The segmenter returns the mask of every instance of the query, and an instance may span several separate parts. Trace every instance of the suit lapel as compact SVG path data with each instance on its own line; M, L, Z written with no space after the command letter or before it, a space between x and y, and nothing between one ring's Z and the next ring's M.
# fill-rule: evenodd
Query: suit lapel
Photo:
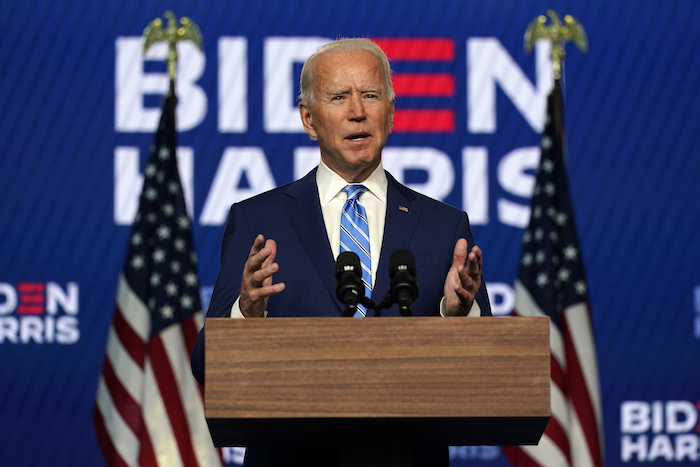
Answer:
M304 249L324 285L338 306L339 312L343 310L335 297L336 282L335 277L335 262L329 242L321 209L316 182L316 170L314 170L305 177L291 185L286 193L291 199L285 207L285 211L300 243Z
M291 185L286 193L291 198L285 207L285 211L298 239L328 292L333 297L340 313L342 307L339 301L335 300L335 263L325 227L316 182L316 170ZM387 172L388 181L387 194L387 207L383 240L372 299L377 303L383 299L389 287L388 264L391 253L398 249L408 247L420 217L420 209L414 204L415 194L399 183Z
M415 194L400 184L387 172L388 179L386 216L383 240L373 295L373 301L378 302L382 300L389 287L388 269L390 256L395 250L408 247L420 217L420 211L413 201L415 200Z

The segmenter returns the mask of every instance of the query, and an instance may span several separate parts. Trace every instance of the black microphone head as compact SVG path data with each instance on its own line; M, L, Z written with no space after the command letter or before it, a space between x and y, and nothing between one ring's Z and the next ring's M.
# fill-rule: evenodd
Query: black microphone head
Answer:
M337 282L336 289L336 295L339 300L344 303L348 312L347 316L352 316L357 307L357 304L361 302L365 295L365 291L362 279L362 273L360 260L358 254L348 251L340 253L336 261L336 269L335 274Z
M355 253L350 251L346 251L339 254L336 261L336 265L335 274L336 280L339 280L344 273L352 272L360 278L362 277L362 273L359 256Z
M399 304L399 309L401 312L402 316L411 316L410 308L412 300L415 300L418 294L418 285L415 277L416 273L416 265L414 256L408 249L400 249L393 252L390 256L389 262L390 288L390 296L394 303Z
M398 249L391 253L389 260L389 274L392 279L400 271L405 271L409 273L411 277L415 277L416 273L416 264L414 255L409 249Z

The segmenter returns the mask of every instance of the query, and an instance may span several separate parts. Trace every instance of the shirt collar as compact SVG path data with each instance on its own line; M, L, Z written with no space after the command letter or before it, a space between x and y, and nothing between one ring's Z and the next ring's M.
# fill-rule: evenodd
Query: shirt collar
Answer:
M343 190L348 183L341 176L334 172L321 160L316 175L316 179L318 188L321 207L323 207L331 201L337 194ZM381 163L378 166L362 184L380 201L386 205L387 195L388 179Z

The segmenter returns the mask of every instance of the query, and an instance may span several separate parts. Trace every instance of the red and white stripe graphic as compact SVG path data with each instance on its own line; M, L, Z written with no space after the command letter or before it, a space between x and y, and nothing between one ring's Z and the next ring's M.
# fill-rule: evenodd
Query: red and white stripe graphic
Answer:
M379 38L375 41L384 51L392 62L455 62L455 51L454 40L450 38ZM414 73L397 71L393 74L392 78L395 94L402 97L427 98L454 98L456 90L454 74L442 72L418 72ZM456 127L455 108L407 108L397 107L395 113L393 132L402 133L445 133L454 132Z

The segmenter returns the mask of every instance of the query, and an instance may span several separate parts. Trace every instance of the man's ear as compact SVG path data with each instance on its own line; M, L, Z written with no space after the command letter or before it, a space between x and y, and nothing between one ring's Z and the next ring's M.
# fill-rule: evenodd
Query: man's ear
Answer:
M310 108L305 101L300 101L298 105L299 110L302 123L305 130L310 137L315 140L317 138L317 134L314 128L313 124L313 120Z
M389 132L393 131L394 120L395 110L395 103L393 102L392 101L391 106L389 120Z

